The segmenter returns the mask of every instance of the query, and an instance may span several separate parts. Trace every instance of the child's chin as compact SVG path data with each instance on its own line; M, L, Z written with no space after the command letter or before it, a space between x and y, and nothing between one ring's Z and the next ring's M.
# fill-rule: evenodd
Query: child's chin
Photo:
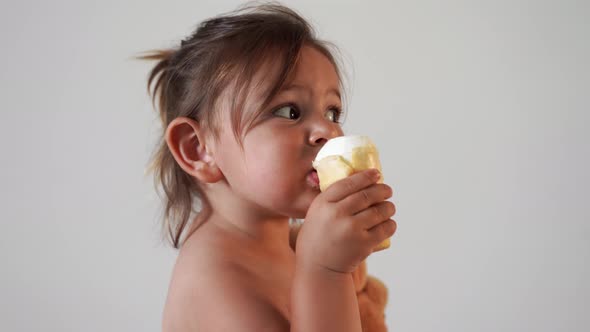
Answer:
M302 207L298 206L293 208L294 209L290 211L289 216L291 218L303 219L306 216L309 205Z

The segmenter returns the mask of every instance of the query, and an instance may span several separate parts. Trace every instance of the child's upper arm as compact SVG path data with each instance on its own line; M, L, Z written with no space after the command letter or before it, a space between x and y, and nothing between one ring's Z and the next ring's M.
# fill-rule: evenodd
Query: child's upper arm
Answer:
M233 331L239 332L244 331L289 331L290 326L288 321L283 316L272 304L265 300L250 286L245 282L241 281L237 276L231 277L227 274L222 277L197 285L186 293L185 304L175 316L177 321L166 325L173 326L166 332Z

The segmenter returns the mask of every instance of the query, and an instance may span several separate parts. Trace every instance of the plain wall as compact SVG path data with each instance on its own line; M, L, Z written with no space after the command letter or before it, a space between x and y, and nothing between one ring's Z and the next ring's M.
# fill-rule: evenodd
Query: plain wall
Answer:
M590 331L590 252L589 171L590 4L580 1L284 1L312 21L322 38L335 42L343 52L352 85L345 132L370 135L380 148L386 182L394 188L398 227L390 249L368 258L369 273L384 281L390 292L386 318L390 331ZM204 19L236 8L240 1L40 1L2 2L0 9L1 104L0 241L0 331L159 331L163 306L176 253L160 240L160 204L151 180L143 174L161 128L144 87L151 64L131 60L132 56L149 49L174 46Z

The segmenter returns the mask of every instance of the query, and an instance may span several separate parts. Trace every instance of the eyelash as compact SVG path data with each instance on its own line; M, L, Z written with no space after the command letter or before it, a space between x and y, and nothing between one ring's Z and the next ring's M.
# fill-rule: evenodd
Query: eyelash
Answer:
M329 107L328 105L328 110L331 110L335 111L335 119L334 123L338 123L341 124L342 122L340 121L343 113L343 110L338 106L334 105L330 105ZM281 105L275 108L272 112L273 114L279 110L285 107L290 107L298 111L299 113L299 117L301 117L301 112L300 108L296 105L292 103L286 103L288 104ZM295 119L290 119L293 120L297 120Z

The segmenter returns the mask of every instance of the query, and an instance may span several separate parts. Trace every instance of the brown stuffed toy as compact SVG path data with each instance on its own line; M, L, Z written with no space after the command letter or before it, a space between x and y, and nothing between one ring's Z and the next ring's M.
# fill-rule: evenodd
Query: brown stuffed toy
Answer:
M362 332L386 332L387 328L385 322L385 316L384 312L387 302L388 291L385 285L381 281L374 277L367 275L367 270L366 261L363 261L356 270L352 273L357 295L362 328ZM290 246L295 250L296 239L301 226L301 223L292 223L290 231Z

